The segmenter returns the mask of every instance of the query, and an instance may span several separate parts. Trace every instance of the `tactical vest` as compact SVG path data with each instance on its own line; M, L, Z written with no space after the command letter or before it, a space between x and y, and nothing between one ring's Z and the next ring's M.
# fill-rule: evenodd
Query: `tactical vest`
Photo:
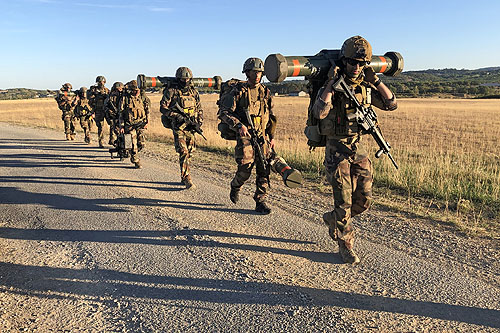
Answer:
M336 92L333 99L332 108L326 118L320 120L319 125L320 134L331 137L348 137L357 135L361 133L361 129L358 125L355 119L351 120L348 119L349 115L356 112L355 106L344 94ZM371 104L371 88L359 84L355 89L355 96L360 103L360 104L368 106Z
M198 116L197 103L194 91L191 89L186 89L184 90L176 90L177 100L179 104L183 110L185 114L191 117L193 116L196 117Z
M88 99L80 99L78 103L75 108L75 114L79 117L84 117L88 116L91 112L91 110Z
M247 86L243 87L240 91L241 95L237 106L237 112L242 112L242 110L249 108L248 109L251 117L256 130L259 134L263 134L269 121L269 114L268 105L270 96L268 91L262 84L257 87L252 89ZM239 114L239 119L245 119L244 115ZM247 121L242 121L245 123Z
M131 125L139 123L146 120L146 114L144 105L144 101L142 96L129 96L129 95L125 97L125 106L124 111L126 114L126 118Z
M96 110L100 110L104 109L104 103L109 93L108 89L104 87L101 91L97 86L93 86L92 89L92 94L93 106Z

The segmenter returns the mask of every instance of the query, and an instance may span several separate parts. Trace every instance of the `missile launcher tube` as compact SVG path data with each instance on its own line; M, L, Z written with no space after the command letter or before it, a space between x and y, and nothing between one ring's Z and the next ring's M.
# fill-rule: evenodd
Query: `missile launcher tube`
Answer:
M138 87L141 89L146 89L155 87L160 88L166 87L177 84L177 77L162 77L158 76L154 77L148 77L143 74L139 74L137 77ZM192 78L192 82L195 87L200 88L211 88L215 90L219 90L223 79L219 76L215 76L212 78Z
M323 50L314 56L284 56L278 53L269 55L265 61L265 74L268 80L272 82L281 82L288 77L296 77L303 76L309 79L322 78L326 78L329 70L333 64L340 60L340 50ZM369 65L377 73L381 73L388 76L395 76L402 72L404 65L403 57L397 52L388 52L381 56L373 55Z

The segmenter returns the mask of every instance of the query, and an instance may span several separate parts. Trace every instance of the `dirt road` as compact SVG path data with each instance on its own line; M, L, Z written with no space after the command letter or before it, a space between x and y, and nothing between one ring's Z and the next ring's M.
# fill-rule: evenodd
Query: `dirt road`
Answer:
M295 332L438 331L500 331L500 272L498 240L470 239L455 232L388 211L373 210L355 221L359 236L357 247L363 263L355 267L343 264L319 217L328 207L330 199L302 189L288 190L274 181L270 202L274 212L267 216L254 215L252 195L253 183L247 184L240 202L235 206L228 199L229 182L233 171L194 159L193 176L198 189L185 191L180 183L178 165L174 158L161 158L174 147L150 144L142 158L144 169L134 169L128 161L111 160L105 150L76 141L64 141L62 133L41 129L31 129L0 123L0 330L4 332L61 330L78 331Z

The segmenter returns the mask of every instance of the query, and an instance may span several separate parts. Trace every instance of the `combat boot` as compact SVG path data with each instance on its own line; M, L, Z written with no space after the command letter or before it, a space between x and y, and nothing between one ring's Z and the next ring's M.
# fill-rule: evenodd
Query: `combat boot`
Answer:
M353 248L354 244L354 231L350 231L346 232L337 232L337 240L339 248L339 252L342 258L345 263L356 264L360 263L360 259L356 253Z
M70 135L70 139L73 140L75 140L75 134L74 133Z
M271 208L264 202L258 202L260 203L256 203L256 206L255 211L263 215L267 215L271 213Z
M88 137L85 137L84 141L88 144L90 144L90 137L86 136Z
M188 177L182 180L182 181L185 186L186 189L191 189L189 188L195 189L196 187L192 181L190 177Z
M142 167L142 166L139 161L135 162L134 163L136 169L141 169Z
M230 195L230 199L235 205L239 200L239 193L240 189L238 188L231 187Z
M66 134L66 140L69 140L67 141L71 140L71 135L70 134Z
M104 148L103 142L102 139L99 139L98 143L100 148Z

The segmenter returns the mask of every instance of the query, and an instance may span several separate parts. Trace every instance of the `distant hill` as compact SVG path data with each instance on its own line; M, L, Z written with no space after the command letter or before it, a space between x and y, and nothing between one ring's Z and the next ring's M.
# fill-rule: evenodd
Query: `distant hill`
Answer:
M500 66L470 70L464 69L432 69L416 71L406 71L395 77L381 76L384 83L400 97L432 97L455 98L500 98ZM48 97L48 92L45 90L37 90L21 88L0 90L0 99L22 99L44 97ZM296 93L300 91L308 91L306 80L293 80L280 83L266 83L272 93L285 94Z

